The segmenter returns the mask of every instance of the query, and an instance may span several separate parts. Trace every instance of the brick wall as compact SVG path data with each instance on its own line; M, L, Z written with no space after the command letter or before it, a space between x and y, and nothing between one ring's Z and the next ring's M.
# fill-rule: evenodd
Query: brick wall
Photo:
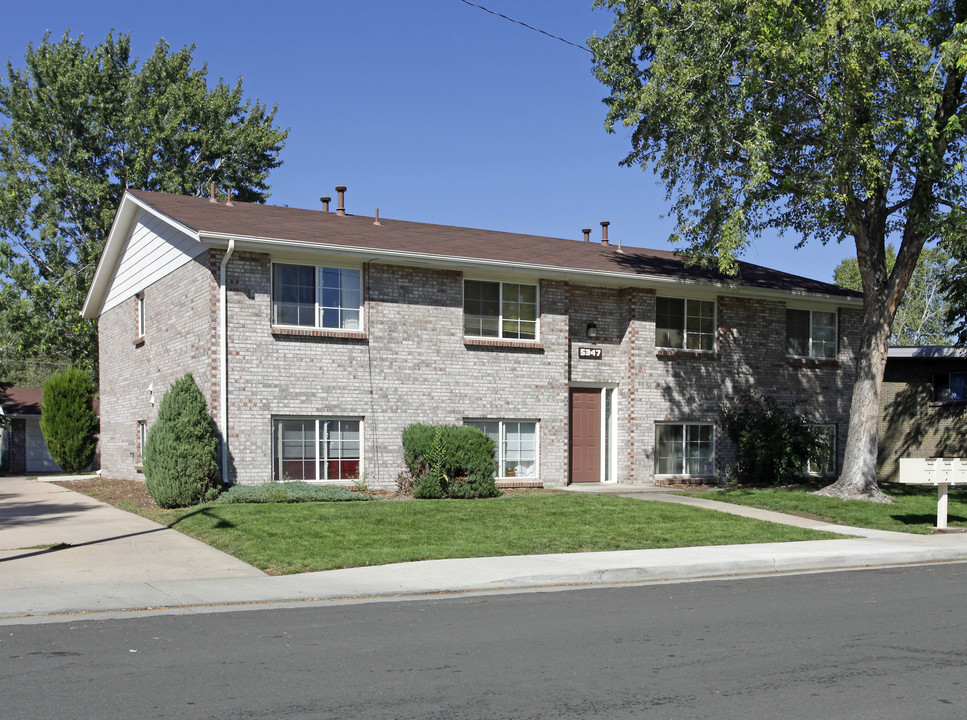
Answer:
M209 258L206 253L144 289L145 333L142 340L137 339L137 305L135 295L100 316L99 321L100 385L100 455L102 472L105 477L143 479L138 469L138 420L154 423L161 399L168 386L186 372L192 372L211 409L214 395L211 384L213 376L212 356L215 310L215 286Z
M645 289L589 287L548 280L540 281L540 343L536 345L463 339L462 272L401 266L375 261L364 266L365 307L361 329L350 333L271 328L271 267L269 255L236 251L228 265L230 479L244 483L264 482L272 477L272 419L279 417L349 417L363 420L365 472L370 485L392 488L403 467L400 434L409 423L461 423L468 419L538 420L540 480L547 486L564 484L568 478L569 385L613 388L615 431L613 439L615 478L625 484L654 483L656 422L717 422L719 407L752 391L771 396L837 428L840 468L845 440L859 318L857 311L839 313L840 351L836 361L794 361L785 356L785 303L720 296L716 299L717 343L714 353L693 353L655 349L655 292ZM134 297L104 314L100 321L101 364L102 466L107 477L136 477L137 420L154 421L163 390L185 371L192 371L217 421L219 414L218 298L216 281L222 253L215 250L145 289L147 328L143 344L135 342L136 306ZM716 430L716 469L720 472L735 454L726 437ZM601 348L601 360L579 359L580 347ZM596 324L597 338L587 339L587 324Z

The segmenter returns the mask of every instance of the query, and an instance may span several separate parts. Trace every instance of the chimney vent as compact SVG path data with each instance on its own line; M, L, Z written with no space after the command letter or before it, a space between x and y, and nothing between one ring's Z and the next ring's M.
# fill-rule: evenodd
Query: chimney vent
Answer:
M608 227L611 223L608 221L601 221L602 233L602 239L601 241L603 245L609 245L608 234Z
M336 212L337 216L346 216L345 205L345 193L347 189L346 186L336 186L337 198L337 210Z
M590 237L591 229L589 228L583 228L582 232L584 236L584 242L590 242Z
M329 205L331 201L331 196L321 196L320 200L323 206L323 211L327 213L329 212Z

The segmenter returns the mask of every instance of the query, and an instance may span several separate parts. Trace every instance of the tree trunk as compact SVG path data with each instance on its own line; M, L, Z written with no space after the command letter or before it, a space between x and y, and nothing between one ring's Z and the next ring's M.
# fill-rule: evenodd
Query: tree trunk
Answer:
M891 327L886 310L878 303L867 302L864 307L863 326L856 362L856 375L852 398L848 433L843 470L837 481L814 494L822 496L890 503L891 499L880 490L876 482L878 440L879 400L890 336Z

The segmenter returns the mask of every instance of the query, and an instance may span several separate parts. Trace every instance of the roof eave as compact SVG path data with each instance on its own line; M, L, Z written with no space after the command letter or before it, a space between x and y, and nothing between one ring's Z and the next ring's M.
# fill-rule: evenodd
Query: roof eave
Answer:
M754 287L738 283L655 275L643 275L577 268L566 268L536 263L516 263L512 271L539 275L544 278L603 283L613 286L636 286L656 289L680 286L728 290L743 297L774 299L794 297L824 304L861 308L863 304L862 298L801 291ZM234 240L236 249L261 252L271 249L311 252L327 251L358 259L364 262L385 259L416 265L451 269L460 268L507 270L508 264L502 261L446 255L382 249L314 242L310 243L285 239L200 231L197 238L219 244Z

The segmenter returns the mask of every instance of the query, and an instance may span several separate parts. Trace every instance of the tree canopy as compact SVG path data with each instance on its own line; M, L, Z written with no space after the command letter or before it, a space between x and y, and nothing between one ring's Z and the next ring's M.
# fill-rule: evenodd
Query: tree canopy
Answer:
M163 39L143 64L131 55L131 35L110 33L104 41L90 49L67 31L58 43L45 35L38 46L29 45L21 69L8 62L5 79L0 80L0 256L0 379L16 373L22 368L15 361L73 363L94 371L97 354L95 324L80 317L80 310L124 189L134 188L192 195L201 194L211 181L231 189L238 200L263 203L268 196L268 173L282 162L278 159L288 131L275 125L276 108L243 98L241 79L232 86L221 80L209 89L206 67L193 68L193 46L173 52Z
M853 239L865 299L844 469L831 494L882 499L875 482L878 401L893 318L926 241L948 242L964 233L964 105L966 0L838 0L822 3L788 0L596 0L595 5L614 12L614 27L607 36L588 40L595 57L594 73L608 88L606 128L629 127L632 147L623 164L655 168L673 200L679 236L693 255L718 258L719 267L729 272L750 238L769 230L792 232L796 245ZM897 241L897 260L890 271L886 262L887 238Z
M953 269L950 254L943 246L924 248L899 306L893 323L890 341L891 346L942 346L951 344L954 340L955 326L949 319L954 304L949 298L944 288L951 278ZM842 287L862 292L862 283L857 258L844 259L833 271L833 282ZM891 272L896 260L896 251L890 243L886 249L887 272Z

